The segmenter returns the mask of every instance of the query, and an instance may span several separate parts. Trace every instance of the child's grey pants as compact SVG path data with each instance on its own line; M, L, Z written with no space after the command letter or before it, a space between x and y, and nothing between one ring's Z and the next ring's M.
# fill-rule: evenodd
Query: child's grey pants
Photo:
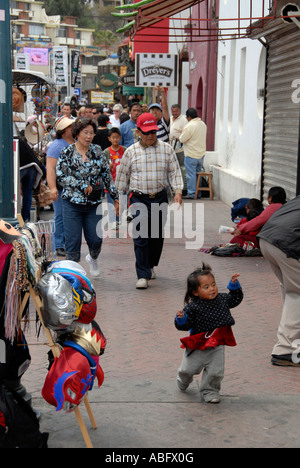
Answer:
M186 347L181 365L178 370L177 379L178 387L183 391L187 389L187 388L193 380L193 375L199 375L203 369L203 374L200 389L200 394L204 401L208 402L215 398L219 397L220 387L221 389L221 383L224 377L224 346L219 346L214 349L212 348L203 351L201 350L195 350L191 353L190 349Z

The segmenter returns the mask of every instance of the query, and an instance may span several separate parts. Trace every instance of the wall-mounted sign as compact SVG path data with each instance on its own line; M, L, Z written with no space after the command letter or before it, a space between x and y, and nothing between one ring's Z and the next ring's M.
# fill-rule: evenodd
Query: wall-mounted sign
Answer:
M107 92L111 91L116 88L118 87L119 82L119 78L117 74L109 73L105 73L105 74L98 76L96 80L97 84L102 91Z
M135 86L135 74L127 74L125 75L120 77L120 81L123 82L121 83L127 86Z
M26 53L22 54L17 53L15 56L15 68L18 70L30 70L30 56L27 54Z
M171 87L178 86L178 55L162 54L136 54L136 73L135 71L136 80L135 84L139 87L155 87L159 85L165 87Z
M98 91L94 91L91 91L91 103L94 104L111 104L115 102L114 99L114 94L113 92L109 93Z
M63 87L68 86L68 48L65 46L60 47L56 46L58 47L53 47L53 75L56 86Z

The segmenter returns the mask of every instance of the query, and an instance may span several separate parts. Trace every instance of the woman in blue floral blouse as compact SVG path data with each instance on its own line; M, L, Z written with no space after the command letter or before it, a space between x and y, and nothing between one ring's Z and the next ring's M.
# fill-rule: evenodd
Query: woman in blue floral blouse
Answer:
M72 126L72 131L75 143L64 149L61 154L56 167L57 180L63 187L62 193L64 226L66 241L66 259L79 262L80 258L82 235L82 229L89 249L86 259L90 266L90 272L92 276L98 276L100 272L97 261L102 245L101 228L102 211L97 208L102 203L103 186L102 181L115 202L115 207L118 212L118 193L113 183L108 164L100 146L91 144L97 130L96 124L91 118L78 118Z

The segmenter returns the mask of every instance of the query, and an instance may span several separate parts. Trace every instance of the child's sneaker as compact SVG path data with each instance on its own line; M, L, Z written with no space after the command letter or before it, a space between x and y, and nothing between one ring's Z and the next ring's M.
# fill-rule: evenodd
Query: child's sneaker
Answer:
M177 376L177 384L179 389L183 392L189 387L189 384L184 384L180 378L180 377Z
M90 272L91 276L96 277L100 275L100 271L98 266L97 259L92 259L92 258L89 253L86 257L86 260L89 264L90 268Z

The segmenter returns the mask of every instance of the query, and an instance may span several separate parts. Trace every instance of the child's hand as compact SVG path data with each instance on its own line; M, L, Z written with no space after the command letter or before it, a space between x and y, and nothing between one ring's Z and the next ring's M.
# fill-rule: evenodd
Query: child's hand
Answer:
M176 315L178 319L179 318L183 318L185 314L184 314L183 310L179 311L178 311Z
M234 283L236 283L238 279L238 277L241 275L239 273L235 273L232 277L231 281Z
M238 227L236 226L234 226L234 232L231 233L232 236L237 236L241 235L241 233Z

